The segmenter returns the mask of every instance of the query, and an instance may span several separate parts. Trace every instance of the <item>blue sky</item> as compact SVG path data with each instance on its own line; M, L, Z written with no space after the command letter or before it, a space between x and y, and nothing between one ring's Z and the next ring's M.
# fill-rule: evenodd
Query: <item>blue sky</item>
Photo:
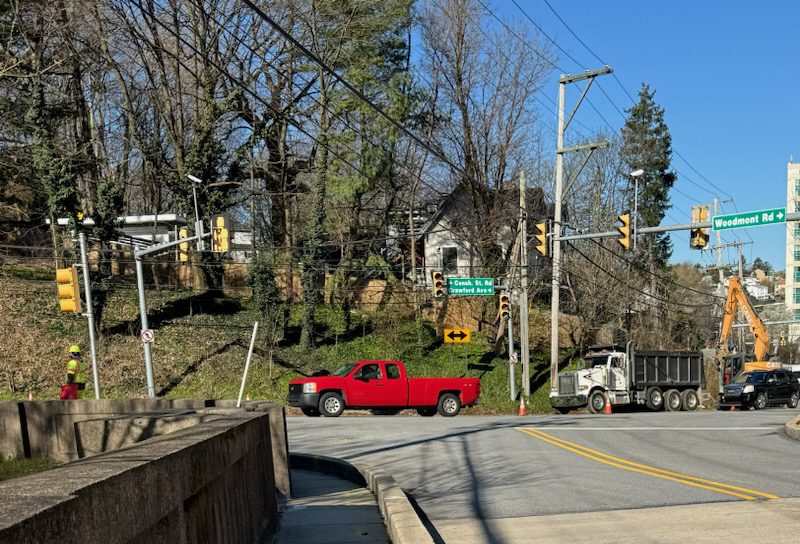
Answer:
M679 177L671 196L672 206L664 223L689 223L692 203L710 203L716 194L723 202L723 213L778 207L786 204L786 169L790 154L800 163L800 142L798 138L800 83L797 25L800 20L800 1L678 0L667 2L624 0L548 0L556 12L597 56L613 68L618 82L610 75L597 79L615 106L595 87L588 95L606 122L585 103L578 114L583 125L594 128L619 130L624 121L619 112L633 104L623 89L635 97L643 81L656 91L656 100L665 110L665 118L673 138L673 148L685 161L674 154L672 163ZM542 0L516 0L526 13L581 65L557 50L559 67L569 74L603 66L569 31ZM748 262L758 256L769 261L778 271L784 268L786 234L783 225L723 231L723 243L745 241L744 254ZM688 250L688 233L673 234L673 261L714 262L712 253ZM511 0L484 1L501 19L533 26ZM553 101L557 98L558 73L554 73L548 86ZM723 260L732 263L736 258L735 248L725 250ZM568 110L577 98L577 86L568 95Z

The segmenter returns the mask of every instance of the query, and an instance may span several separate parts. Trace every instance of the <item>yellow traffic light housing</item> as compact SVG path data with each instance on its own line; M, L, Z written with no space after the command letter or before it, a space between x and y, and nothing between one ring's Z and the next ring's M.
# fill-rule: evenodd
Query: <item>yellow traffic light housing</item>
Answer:
M179 262L187 262L189 259L189 242L181 242L178 247L178 258ZM183 227L179 229L179 239L184 239L189 237L189 232L188 227Z
M705 248L709 241L709 228L692 228L690 231L690 249L701 249ZM692 223L694 224L704 222L709 220L709 206L693 206L692 211Z
M616 228L620 234L618 242L624 250L629 250L631 247L631 215L629 211L618 216L618 221L622 224Z
M508 292L501 292L499 299L499 314L501 318L506 319L509 317L510 311L510 297Z
M223 253L230 250L230 238L229 221L225 215L215 215L212 219L212 252Z
M536 242L537 240L536 250L542 257L547 256L547 248L548 244L547 237L547 223L544 222L536 224L536 228L538 232L535 234Z
M76 265L69 268L57 269L56 274L56 278L59 302L61 312L81 314L81 306L80 291L78 275Z
M440 298L444 296L444 277L441 271L434 271L431 273L432 279L432 286L433 294L434 298Z

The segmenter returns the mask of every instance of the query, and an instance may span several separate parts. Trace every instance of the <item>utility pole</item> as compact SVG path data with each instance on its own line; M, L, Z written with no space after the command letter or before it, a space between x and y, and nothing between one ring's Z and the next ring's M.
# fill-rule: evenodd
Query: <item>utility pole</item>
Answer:
M508 341L509 363L509 390L510 400L514 401L516 398L515 371L515 354L513 340L513 327L511 306L509 303L508 330ZM509 298L513 296L510 291Z
M527 218L526 199L527 187L524 169L520 174L519 232L520 264L520 283L521 289L519 302L520 351L522 367L522 380L523 390L526 401L530 394L529 353L529 342L528 293L528 266L527 243Z
M559 354L559 333L558 326L560 299L560 272L562 224L562 203L564 196L563 172L564 168L563 162L565 153L586 150L592 151L597 148L607 146L608 142L597 142L575 146L568 148L564 148L564 135L566 130L596 77L602 75L610 74L612 70L608 65L601 69L573 75L562 75L559 80L558 130L557 143L554 215L553 227L552 262L551 319L551 389L556 389L557 385ZM565 120L566 85L583 80L589 80L568 119ZM576 179L579 172L571 179Z

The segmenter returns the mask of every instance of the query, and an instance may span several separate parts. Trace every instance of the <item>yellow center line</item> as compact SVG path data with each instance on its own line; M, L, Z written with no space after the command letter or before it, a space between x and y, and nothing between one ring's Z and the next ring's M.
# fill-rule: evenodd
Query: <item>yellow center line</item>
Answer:
M517 430L543 441L587 458L618 468L683 484L729 495L746 500L754 500L758 498L778 499L778 496L746 488L704 479L633 462L606 454L581 445L558 438L536 429L517 428Z

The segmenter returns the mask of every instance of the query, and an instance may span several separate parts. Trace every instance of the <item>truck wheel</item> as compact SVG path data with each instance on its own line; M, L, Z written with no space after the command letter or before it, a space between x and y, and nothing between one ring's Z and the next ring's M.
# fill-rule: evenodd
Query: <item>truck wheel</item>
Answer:
M455 416L460 412L461 406L460 400L455 394L449 393L445 393L440 397L437 410L440 415L447 417L451 417Z
M798 402L800 402L800 394L797 393L799 392L793 392L790 400L787 406L789 408L795 408L798 406Z
M595 414L602 413L605 407L606 403L606 397L604 391L596 390L590 395L588 403L588 408L590 412Z
M658 411L662 409L664 404L664 397L660 387L653 386L648 388L646 392L645 399L647 408L653 411Z
M318 409L314 408L301 408L302 412L305 416L312 417L319 417L320 413Z
M682 406L682 401L680 393L674 389L669 389L664 394L664 399L665 409L669 411L680 411Z
M757 394L753 407L757 410L765 409L766 405L766 399L765 394L761 392Z
M342 397L337 393L333 392L329 392L322 395L319 402L319 410L322 415L326 417L338 417L344 411L344 403Z
M417 409L417 413L421 416L426 417L431 417L435 415L437 410L435 409L437 408L429 407L423 407Z
M682 409L688 411L692 411L696 410L699 404L699 400L696 391L692 389L688 389L681 392Z

